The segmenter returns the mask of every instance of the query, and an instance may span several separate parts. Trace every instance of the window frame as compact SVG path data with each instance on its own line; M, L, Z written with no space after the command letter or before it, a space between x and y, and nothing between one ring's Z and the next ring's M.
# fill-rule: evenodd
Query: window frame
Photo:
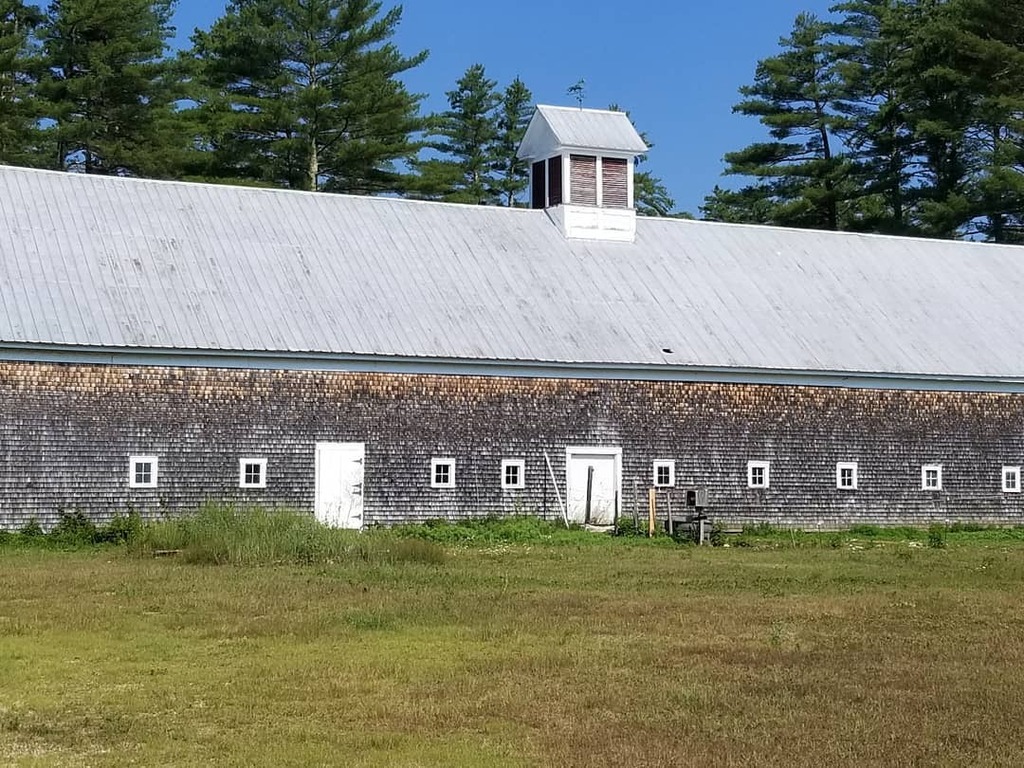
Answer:
M502 490L522 490L526 488L526 462L522 459L506 459L501 461L501 472L500 476L501 486ZM518 482L512 484L508 483L507 471L514 466L518 471Z
M836 488L839 490L853 491L859 489L859 467L858 462L837 462L836 469ZM852 485L843 485L843 471L852 471Z
M130 455L128 473L129 488L138 489L153 489L158 487L159 477L159 457L154 455ZM151 478L149 482L139 482L136 480L137 472L137 465L147 463L151 465Z
M939 492L943 490L943 465L939 464L926 464L921 467L921 491ZM937 485L933 486L928 484L928 472L937 472Z
M654 461L652 467L652 483L654 488L674 488L676 485L676 461L663 459ZM667 468L669 473L669 479L667 483L663 483L659 481L659 470Z
M1021 482L1021 466L1009 465L1003 465L1001 472L1001 479L1002 491L1005 493L1022 493ZM1015 479L1015 483L1014 487L1009 487L1007 483L1007 474L1013 473Z
M454 458L432 458L431 462L430 479L431 488L438 489L452 489L456 488L456 463ZM437 471L440 466L448 466L449 480L444 483L438 482L437 477Z
M748 489L756 489L761 490L770 488L771 472L770 462L766 461L748 461L747 466L747 485ZM754 484L754 471L762 468L764 481L762 484Z
M239 459L239 488L246 489L265 489L267 486L267 459L258 457L243 457ZM257 465L261 468L259 474L260 480L256 483L249 483L246 478L247 472L247 465Z

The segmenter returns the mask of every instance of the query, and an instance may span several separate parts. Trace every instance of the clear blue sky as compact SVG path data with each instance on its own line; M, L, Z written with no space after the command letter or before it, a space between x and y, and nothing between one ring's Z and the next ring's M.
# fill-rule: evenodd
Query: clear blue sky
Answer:
M502 86L518 74L532 90L538 103L569 104L566 89L582 77L587 83L586 107L606 107L615 101L631 111L636 122L657 146L650 155L650 168L665 181L681 209L695 213L705 194L722 181L722 154L765 136L755 119L731 115L738 87L751 81L757 61L776 52L778 38L788 33L798 12L809 11L824 16L834 0L654 0L644 3L621 0L520 0L509 4L486 0L408 0L396 42L406 54L429 49L429 59L405 79L413 91L428 94L424 109L431 111L445 108L444 94L469 65L480 62ZM181 0L175 21L183 47L195 27L208 27L223 11L223 0ZM385 8L396 3L384 0Z

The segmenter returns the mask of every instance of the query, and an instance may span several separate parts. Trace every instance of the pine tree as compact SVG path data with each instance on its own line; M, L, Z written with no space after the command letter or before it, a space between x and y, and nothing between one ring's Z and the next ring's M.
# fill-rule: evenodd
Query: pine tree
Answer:
M843 128L844 120L834 110L838 84L829 40L830 26L809 14L801 14L796 20L791 37L781 40L782 53L759 62L754 83L740 89L746 98L734 108L734 112L758 117L773 139L726 155L729 174L755 177L761 181L746 191L761 190L772 203L771 222L780 225L838 230L843 222L842 206L848 198L847 163L834 146L836 133Z
M721 220L832 227L949 238L982 236L1001 243L1024 240L1024 0L844 0L832 9L842 17L833 29L802 16L804 31L783 42L787 50L759 66L757 84L744 92L761 98L740 104L738 111L759 116L771 129L776 141L729 155L732 171L760 179L736 192L717 189L705 200L704 215ZM825 216L816 202L831 205ZM792 142L793 135L812 141Z
M532 93L518 76L504 91L498 109L496 132L492 153L493 189L500 203L509 207L515 206L529 186L529 169L527 163L519 159L517 154L532 115Z
M968 227L996 242L1024 243L1024 0L963 0L961 49L971 76L971 90L976 94L975 116L968 134L967 148L971 154L968 164L971 175L968 194L974 203L974 218Z
M738 190L728 190L716 185L711 194L706 196L700 208L701 218L707 221L740 224L754 224L769 225L775 223L776 205L772 198L772 191L768 188L756 185L749 185Z
M1021 209L1020 166L1013 125L1021 110L1021 50L1014 44L1022 0L852 0L835 8L846 15L840 27L844 108L850 130L844 137L854 152L857 179L866 196L859 199L860 225L869 230L946 237L974 237L982 233L995 240L1005 240L1013 230L1014 211Z
M391 41L402 17L400 5L384 12L378 0L234 0L209 32L197 32L193 39L194 75L198 85L194 99L200 104L192 115L201 152L193 158L192 174L209 178L267 184L295 189L355 193L395 192L404 189L402 167L420 148L412 136L423 127L418 112L421 96L410 93L398 77L426 60L427 51L406 58Z
M35 90L38 76L37 68L30 57L32 33L42 20L42 16L35 7L26 5L20 0L0 0L0 164L37 164L43 160L39 155L38 107Z
M971 154L968 136L977 101L962 48L963 5L957 0L917 0L898 5L897 10L902 16L902 43L904 50L900 58L900 86L908 120L913 128L915 161L911 171L911 179L919 197L918 226L923 234L934 237L953 238L963 234L963 228L975 214L969 187Z
M54 167L61 169L77 168L87 173L163 176L173 172L170 148L175 142L173 110L177 92L164 55L173 30L170 25L175 0L52 0L39 35L47 70L39 89L45 101L45 117L52 121L51 135L56 144Z
M639 215L651 217L672 217L676 202L662 181L651 172L646 170L636 170L634 174L634 186L635 208Z
M487 77L484 65L474 64L468 68L452 90L446 93L449 109L430 118L430 132L434 138L427 145L440 156L415 163L420 175L416 189L421 196L451 202L475 204L497 204L500 200L491 174L495 163L494 149L499 137L497 110L502 100L495 81Z
M843 141L850 149L850 171L854 198L847 225L852 229L895 234L914 234L918 231L915 218L918 190L911 187L915 150L915 136L908 112L904 83L906 69L904 65L909 22L906 3L895 0L850 0L833 7L833 12L844 14L836 29L836 41L833 48L839 82L835 109L847 119L837 129Z

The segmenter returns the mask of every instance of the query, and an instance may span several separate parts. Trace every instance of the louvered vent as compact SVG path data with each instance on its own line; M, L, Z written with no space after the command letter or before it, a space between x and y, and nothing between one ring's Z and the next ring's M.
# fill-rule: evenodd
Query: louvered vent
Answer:
M597 206L597 158L593 156L571 155L570 162L571 175L570 180L570 188L571 204Z
M546 199L545 195L546 187L546 173L545 175L546 163L543 161L533 163L532 170L532 192L531 196L532 206L535 209L544 209L546 206Z
M628 163L624 159L602 158L602 202L605 207L616 208L629 208L628 187Z
M561 205L563 201L563 188L562 157L553 157L548 162L548 173L549 183L548 202L549 206L554 206Z

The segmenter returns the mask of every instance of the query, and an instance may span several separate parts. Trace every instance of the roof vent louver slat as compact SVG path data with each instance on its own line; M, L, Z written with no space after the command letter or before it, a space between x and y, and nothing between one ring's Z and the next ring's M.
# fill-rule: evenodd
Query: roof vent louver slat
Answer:
M562 165L562 157L553 157L548 162L549 191L548 198L548 204L553 207L562 204L563 200Z
M602 190L603 206L617 208L629 208L628 176L628 164L626 160L613 158L604 158L602 162Z
M598 202L597 197L597 157L578 155L571 155L570 162L570 195L572 204L597 206Z

